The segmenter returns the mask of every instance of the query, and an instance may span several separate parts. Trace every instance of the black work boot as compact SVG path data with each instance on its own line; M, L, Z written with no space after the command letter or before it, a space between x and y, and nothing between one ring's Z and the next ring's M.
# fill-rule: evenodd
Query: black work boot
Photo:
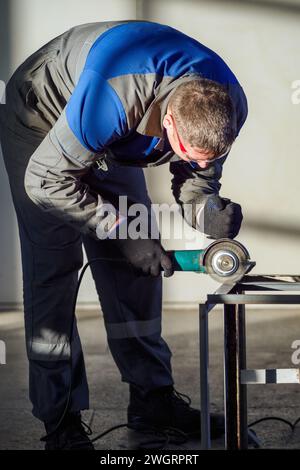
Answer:
M45 450L94 450L94 447L88 436L91 434L90 428L82 423L80 414L68 413L56 431L51 425L44 424L48 435L41 439L46 442L45 446ZM87 430L83 427L86 426Z
M130 385L130 400L127 413L128 419L128 427L137 431L144 431L148 429L155 428L161 430L165 430L169 428L175 428L186 434L190 437L195 436L201 436L201 415L199 410L195 409L190 406L191 401L189 397L176 391L172 385L156 389L144 395L136 386ZM224 416L219 414L211 414L211 438L217 438L223 435L225 431L225 423Z

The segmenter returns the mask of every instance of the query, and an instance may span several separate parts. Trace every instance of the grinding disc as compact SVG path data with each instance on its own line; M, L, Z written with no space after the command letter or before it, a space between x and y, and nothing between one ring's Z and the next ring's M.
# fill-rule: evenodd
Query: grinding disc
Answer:
M233 282L241 277L246 272L249 265L249 254L245 247L238 242L228 239L219 240L210 245L206 250L203 257L203 263L208 274L215 280L222 283L229 282Z

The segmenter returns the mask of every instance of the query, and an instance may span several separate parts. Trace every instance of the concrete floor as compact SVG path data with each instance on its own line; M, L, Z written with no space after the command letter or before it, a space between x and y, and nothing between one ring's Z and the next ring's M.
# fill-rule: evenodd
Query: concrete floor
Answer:
M28 380L22 317L20 313L9 312L0 314L0 339L5 341L7 349L7 365L0 365L0 449L43 449L39 439L43 433L43 425L31 416L31 405L28 399ZM79 312L79 327L84 348L91 393L91 410L85 413L85 421L92 423L94 433L100 433L112 426L125 421L128 396L128 386L120 381L119 374L107 347L102 315L92 309ZM299 311L293 309L259 310L249 309L247 318L248 368L298 367L291 363L293 341L300 339ZM191 396L193 406L199 406L199 383L198 322L197 310L165 310L163 317L163 335L173 352L173 370L177 390ZM293 421L300 416L300 385L257 385L248 387L248 400L249 422L265 416L275 415ZM222 411L222 311L213 311L210 318L211 370L211 399L213 410ZM269 421L254 427L265 448L300 448L300 423L293 435L284 423ZM135 449L141 440L141 436L134 434L124 427L107 435L97 443L97 449ZM199 441L192 441L181 446L169 445L168 449L199 449ZM214 448L223 448L223 443L221 439L213 443Z

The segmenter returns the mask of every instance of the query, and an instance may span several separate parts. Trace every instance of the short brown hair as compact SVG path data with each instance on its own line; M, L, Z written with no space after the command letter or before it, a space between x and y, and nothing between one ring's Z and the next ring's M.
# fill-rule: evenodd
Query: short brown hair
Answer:
M203 78L199 78L182 84L177 87L170 99L169 104L179 135L183 137L192 147L197 147L212 152L217 156L227 152L235 139L237 134L236 113L231 99L227 91L224 86L214 81Z

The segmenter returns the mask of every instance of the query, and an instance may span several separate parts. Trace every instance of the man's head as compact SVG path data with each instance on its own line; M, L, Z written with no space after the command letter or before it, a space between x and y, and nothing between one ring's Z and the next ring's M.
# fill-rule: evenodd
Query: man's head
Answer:
M164 116L163 124L167 131L168 138L173 151L182 159L188 161L196 161L201 168L205 168L215 159L224 155L229 151L231 146L235 139L237 131L235 110L231 99L225 88L219 83L203 78L199 78L182 84L178 86L172 95L168 104L167 114Z

